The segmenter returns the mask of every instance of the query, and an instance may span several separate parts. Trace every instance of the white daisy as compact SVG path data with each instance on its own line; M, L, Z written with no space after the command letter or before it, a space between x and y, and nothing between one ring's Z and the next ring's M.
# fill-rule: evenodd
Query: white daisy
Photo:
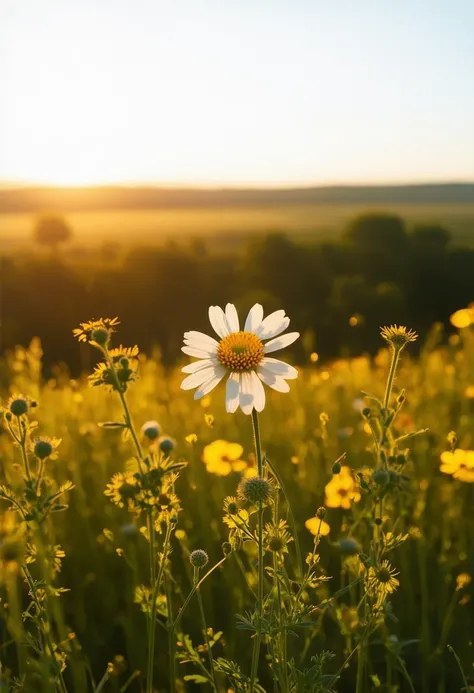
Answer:
M264 318L261 304L255 304L248 313L243 330L241 330L237 310L233 304L228 303L224 311L218 306L210 306L209 311L210 323L218 336L219 340L197 331L189 331L184 334L183 352L200 360L184 367L182 371L190 375L182 382L181 387L186 390L196 388L194 399L200 399L210 392L229 373L226 388L226 410L233 414L239 406L245 414L251 414L253 409L259 412L265 407L265 393L262 382L280 392L288 392L290 388L286 380L297 378L298 372L294 367L267 355L292 344L300 335L296 332L282 334L287 328L290 321L283 310L278 310Z

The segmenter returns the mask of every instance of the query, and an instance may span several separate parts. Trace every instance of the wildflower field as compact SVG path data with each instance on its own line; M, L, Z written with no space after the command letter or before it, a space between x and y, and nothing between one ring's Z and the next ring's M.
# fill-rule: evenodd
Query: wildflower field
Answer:
M414 357L416 335L409 327L382 328L377 356L320 362L318 354L308 352L298 369L289 364L298 332L286 332L290 322L282 309L265 318L259 303L243 316L229 303L224 310L211 306L209 334L186 332L180 366L165 369L157 356L143 356L134 344L121 345L119 320L104 319L82 324L74 331L84 350L97 356L97 367L75 380L59 365L50 379L42 379L40 340L6 353L1 364L2 427L0 434L0 690L50 693L204 691L246 693L456 693L474 690L474 582L474 339L472 309L461 310L451 319L459 331L448 338L435 326ZM283 361L273 358L281 348Z

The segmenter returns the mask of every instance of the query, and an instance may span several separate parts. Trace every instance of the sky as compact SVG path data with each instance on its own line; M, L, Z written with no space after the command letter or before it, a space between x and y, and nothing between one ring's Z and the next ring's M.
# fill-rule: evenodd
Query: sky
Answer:
M255 186L474 180L474 0L161 0L0 0L0 181L4 183L35 183L59 185L112 183L217 186L236 185Z

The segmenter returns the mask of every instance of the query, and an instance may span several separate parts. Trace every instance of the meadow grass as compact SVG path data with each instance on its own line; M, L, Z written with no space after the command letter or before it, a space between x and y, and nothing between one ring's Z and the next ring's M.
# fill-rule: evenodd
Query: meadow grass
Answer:
M385 484L379 469L386 466L384 435L374 457L373 405L362 393L373 395L387 415L387 378L392 360L385 347L373 360L365 357L319 365L310 359L285 397L272 392L260 417L262 450L275 472L272 480L283 493L279 513L295 533L283 558L290 602L308 606L305 626L292 629L285 640L278 629L274 641L290 667L303 661L315 667L290 689L296 691L455 693L472 681L474 615L470 577L474 571L474 484L440 471L441 453L474 449L474 334L467 327L441 348L435 330L416 361L404 350L395 380L389 383L389 399L401 404L392 431L407 447L396 492L389 497L366 492L374 483L373 472L379 470L378 488ZM8 383L2 396L22 392L40 404L34 412L42 434L62 438L58 459L46 461L52 485L72 482L75 488L67 492L68 508L50 518L48 541L65 552L60 573L47 580L70 591L58 595L50 589L49 626L36 614L38 628L43 634L54 633L58 646L43 645L42 654L55 651L68 663L63 675L67 691L143 691L149 659L150 608L156 609L156 647L152 661L154 688L159 691L190 690L199 683L213 690L252 690L234 679L237 666L247 673L253 670L251 636L254 599L260 589L256 541L239 542L223 519L223 499L234 496L239 483L256 461L249 417L225 414L223 393L218 389L197 403L180 389L181 372L165 370L156 357L138 359L139 378L126 395L137 433L143 423L156 420L162 431L177 441L171 459L188 463L173 486L182 506L170 542L171 553L159 553L158 567L165 567L156 605L150 597L149 527L143 519L112 503L103 493L114 474L135 471L139 456L123 427L97 424L125 421L118 393L89 386L85 380L72 381L61 368L47 383L41 379L41 349L37 340L27 349L19 348L5 360ZM26 643L16 653L12 631L14 595L0 587L1 604L11 601L0 619L0 670L8 690L41 691L62 690L56 672L41 660L40 677L16 685L9 679L8 670L17 671ZM13 447L6 427L0 437L0 483L21 484L21 445ZM287 691L288 680L277 677L271 636L263 637L258 672L263 691ZM395 544L388 557L398 585L380 601L380 561L377 553L382 538ZM350 479L352 500L347 507L331 507L332 483L339 489L346 473ZM270 595L285 587L281 564L269 562L266 580ZM214 457L207 448L216 440L240 444L244 451ZM326 504L326 511L318 517L331 531L313 536L304 525ZM295 539L302 554L316 571L304 582ZM195 549L206 551L210 563L202 568L188 559ZM21 609L27 604L27 589L18 575L15 594ZM282 603L267 596L266 618ZM151 440L138 432L144 451ZM220 657L217 684L212 669ZM274 618L288 618L287 609ZM201 581L209 567L213 573Z
M126 245L128 236L133 235L134 243L152 244L172 240L186 240L194 237L219 239L217 246L214 239L212 247L226 248L226 238L235 245L240 238L243 244L249 236L276 230L286 232L296 241L335 240L352 218L369 210L397 214L405 219L410 227L416 224L438 224L447 228L452 234L455 245L473 246L474 205L465 204L415 205L402 204L382 205L340 204L316 204L312 205L276 205L269 207L256 207L149 210L111 210L71 213L66 215L73 231L75 244L96 246L101 243L111 241ZM31 241L34 215L22 214L0 214L0 241L4 249L22 247Z

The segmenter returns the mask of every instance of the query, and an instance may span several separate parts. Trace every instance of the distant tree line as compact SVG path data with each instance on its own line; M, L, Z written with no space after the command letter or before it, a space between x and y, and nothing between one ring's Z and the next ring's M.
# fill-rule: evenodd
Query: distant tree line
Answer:
M59 252L19 254L1 258L1 349L26 344L35 334L42 339L47 367L63 361L77 374L85 365L85 353L71 337L71 331L79 322L102 316L119 316L122 323L120 338L125 344L137 343L145 352L159 346L166 364L179 358L183 330L190 329L208 331L207 312L208 305L234 302L244 311L257 300L269 311L283 307L292 318L292 327L305 335L295 349L295 359L304 362L310 349L317 351L322 359L375 351L379 346L378 327L390 323L407 324L423 335L436 320L448 325L449 315L474 299L474 250L452 247L448 230L435 225L418 227L408 234L404 221L396 215L365 214L351 221L339 242L299 245L277 232L249 242L244 253L212 253L202 241L179 245L171 243L163 247L132 247L122 255L102 253L81 262ZM56 220L50 227L49 241L43 226L36 230L37 240L55 247L70 237L68 223Z

